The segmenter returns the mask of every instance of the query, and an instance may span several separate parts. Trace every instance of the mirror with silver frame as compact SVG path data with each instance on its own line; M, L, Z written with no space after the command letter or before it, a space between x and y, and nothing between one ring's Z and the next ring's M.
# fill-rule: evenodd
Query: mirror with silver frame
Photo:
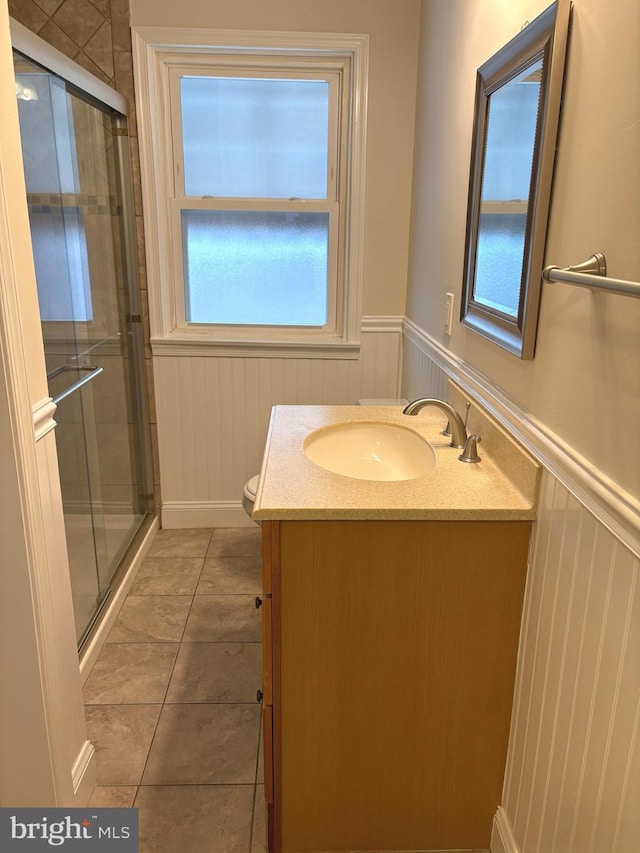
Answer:
M560 109L571 4L569 0L558 0L478 69L473 134L461 316L461 323L523 359L531 359L534 355L544 254Z

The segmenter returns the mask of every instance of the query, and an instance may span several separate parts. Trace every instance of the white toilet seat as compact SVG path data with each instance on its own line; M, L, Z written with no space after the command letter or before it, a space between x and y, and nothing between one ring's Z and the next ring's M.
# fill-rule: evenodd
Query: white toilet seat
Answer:
M259 477L257 474L246 482L243 490L246 497L253 501L255 500L258 485Z
M244 484L243 491L242 505L246 513L251 517L255 501L259 478L260 476L256 475L251 478Z

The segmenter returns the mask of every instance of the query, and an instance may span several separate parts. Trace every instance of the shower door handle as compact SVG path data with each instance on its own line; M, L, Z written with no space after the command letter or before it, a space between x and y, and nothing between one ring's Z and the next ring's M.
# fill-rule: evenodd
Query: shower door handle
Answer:
M71 369L90 370L87 374L53 398L53 402L56 406L63 400L78 390L83 386L87 384L103 372L104 368L100 366L88 368L87 367L73 368Z

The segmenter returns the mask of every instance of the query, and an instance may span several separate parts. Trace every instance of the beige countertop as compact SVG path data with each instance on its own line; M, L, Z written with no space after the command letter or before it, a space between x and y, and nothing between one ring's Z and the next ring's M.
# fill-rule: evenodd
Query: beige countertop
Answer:
M253 514L253 519L362 519L513 520L534 518L538 467L536 462L504 433L497 445L493 442L494 458L479 445L480 463L466 464L457 459L461 451L448 446L449 439L439 435L447 419L434 407L426 407L415 417L403 415L400 406L361 407L355 406L277 406L273 409ZM436 454L436 468L425 476L409 480L386 482L355 479L326 471L308 459L303 450L304 439L315 430L338 423L371 421L395 424L411 429L429 441Z

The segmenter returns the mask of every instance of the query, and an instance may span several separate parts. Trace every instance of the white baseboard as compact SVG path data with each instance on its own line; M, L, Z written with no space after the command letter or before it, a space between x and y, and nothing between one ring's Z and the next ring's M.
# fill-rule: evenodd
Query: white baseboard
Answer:
M83 807L87 804L95 786L97 773L96 768L95 750L93 745L90 741L86 740L74 764L72 771L72 778L74 797L74 805L78 807Z
M498 809L494 818L490 849L492 853L520 853L519 847L516 843L511 825L508 817L504 809L501 805Z
M102 615L98 628L83 652L80 662L81 683L84 684L105 642L107 636L121 608L125 598L132 585L139 568L151 544L159 526L157 517L150 526L140 547L124 577L116 590L108 607Z
M167 502L162 505L162 527L166 529L223 527L221 528L252 527L258 526L247 515L239 501L227 502L220 501L210 502L183 502Z

